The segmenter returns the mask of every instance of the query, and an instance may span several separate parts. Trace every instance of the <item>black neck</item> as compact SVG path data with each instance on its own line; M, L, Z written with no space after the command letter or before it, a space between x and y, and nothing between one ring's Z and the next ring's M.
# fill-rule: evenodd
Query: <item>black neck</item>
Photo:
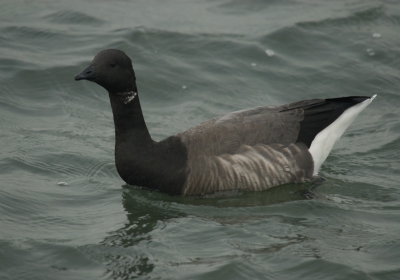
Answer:
M145 122L137 93L133 99L122 94L109 93L110 100L114 118L116 140L115 149L115 159L118 172L123 180L129 184L136 185L159 190L175 194L180 193L186 178L186 172L187 152L186 148L178 138L174 136L166 139L160 142L156 142L152 140Z
M135 91L136 95L133 100L126 99L127 97L122 94L109 93L110 100L113 113L115 128L116 138L116 142L127 140L132 141L135 143L147 145L153 143L153 142L147 128L143 115L139 100L139 97Z

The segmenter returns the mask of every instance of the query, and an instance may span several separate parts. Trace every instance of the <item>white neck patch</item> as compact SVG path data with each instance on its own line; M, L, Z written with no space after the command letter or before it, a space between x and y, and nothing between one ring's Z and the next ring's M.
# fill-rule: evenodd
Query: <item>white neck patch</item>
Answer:
M125 92L119 93L117 94L123 99L121 100L125 103L123 104L127 104L129 103L136 98L137 94L137 92L131 91L127 92Z

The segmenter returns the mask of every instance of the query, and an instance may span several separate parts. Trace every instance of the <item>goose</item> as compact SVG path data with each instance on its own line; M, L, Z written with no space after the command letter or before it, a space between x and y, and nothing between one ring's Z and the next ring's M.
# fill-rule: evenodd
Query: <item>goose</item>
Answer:
M224 191L239 190L260 191L288 183L303 183L318 175L319 170L337 141L352 122L372 101L377 96L353 96L334 98L304 100L278 106L260 106L234 112L205 121L196 126L157 142L152 139L146 125L143 115L131 59L122 50L112 49L99 51L88 67L75 76L75 80L87 80L95 83L107 90L110 100L115 128L115 160L116 168L120 176L127 184L139 186L173 195L200 196Z

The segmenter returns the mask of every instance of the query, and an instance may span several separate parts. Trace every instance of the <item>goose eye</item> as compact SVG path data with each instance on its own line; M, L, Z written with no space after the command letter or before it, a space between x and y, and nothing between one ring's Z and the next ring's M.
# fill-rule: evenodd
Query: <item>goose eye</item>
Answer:
M115 63L110 63L110 66L114 68L116 65Z

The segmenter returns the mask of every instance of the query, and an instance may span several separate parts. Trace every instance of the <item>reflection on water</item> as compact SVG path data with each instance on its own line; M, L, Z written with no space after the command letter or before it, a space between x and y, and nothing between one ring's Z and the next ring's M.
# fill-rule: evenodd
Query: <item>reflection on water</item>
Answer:
M234 196L230 192L228 197L198 198L175 196L169 196L155 191L124 185L122 193L122 203L127 216L127 220L123 227L109 234L99 245L92 245L92 258L96 259L100 258L102 263L106 264L108 271L105 275L110 275L114 278L123 278L150 274L159 261L167 261L171 266L194 265L212 265L238 258L244 258L249 254L257 254L274 253L288 246L300 243L307 239L305 236L299 235L293 237L269 236L275 242L271 244L257 244L234 240L228 241L226 245L241 253L225 254L215 257L211 256L187 258L183 261L165 260L158 260L155 256L139 249L144 247L148 248L154 246L158 241L154 239L166 228L173 224L179 223L186 218L198 221L195 222L216 224L220 226L227 226L242 225L251 222L263 220L267 217L273 220L274 216L264 215L258 217L250 214L232 215L230 209L235 209L239 207L266 206L279 203L305 199L298 190L307 190L312 184L293 184L257 193L252 192L238 193ZM204 250L199 243L198 251ZM187 206L192 207L192 211L188 211ZM227 209L220 212L220 208Z
M0 1L0 261L0 279L127 279L131 278L184 279L397 279L400 274L399 218L400 214L400 148L400 94L399 46L400 6L396 1L357 0L341 1L238 1L234 0L160 1L50 1ZM146 122L154 139L159 140L213 117L241 109L264 104L280 104L311 98L378 94L377 99L357 119L340 140L322 168L326 181L310 192L313 184L287 185L261 192L240 192L204 197L176 197L135 187L123 186L114 165L114 130L108 94L96 85L73 82L74 75L91 61L95 53L104 48L120 48L132 57Z
M101 253L102 263L105 263L108 271L107 275L117 278L125 279L125 278L149 274L154 268L154 261L149 259L148 253L137 248L139 243L148 244L152 242L152 233L161 223L165 223L170 219L184 216L184 214L174 209L169 202L165 202L156 198L161 194L155 192L145 191L138 188L123 187L122 198L122 203L127 216L127 220L124 226L116 231L110 233L108 237L103 240L97 248L100 252L95 253L97 259Z

